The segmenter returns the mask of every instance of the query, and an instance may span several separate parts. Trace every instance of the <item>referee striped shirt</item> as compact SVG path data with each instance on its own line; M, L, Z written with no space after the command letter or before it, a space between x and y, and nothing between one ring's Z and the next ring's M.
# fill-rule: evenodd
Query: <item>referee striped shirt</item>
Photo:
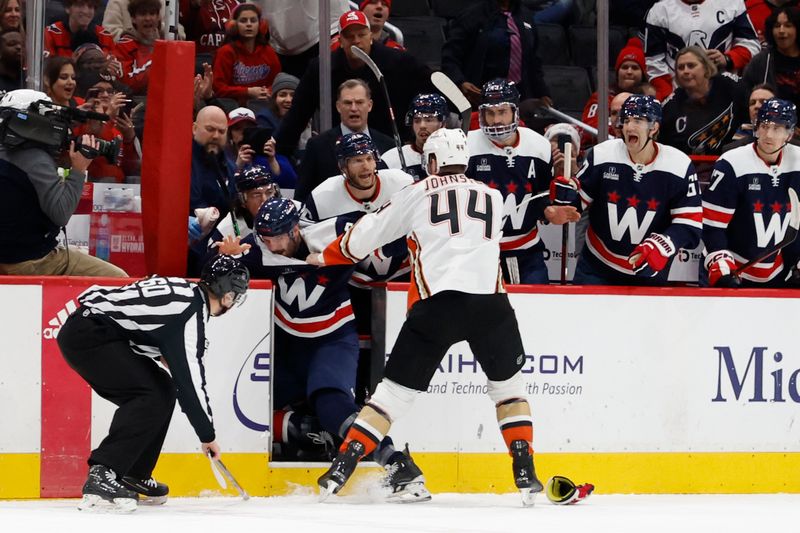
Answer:
M201 441L206 443L215 440L212 412L206 386L204 359L206 348L205 326L209 318L209 306L205 292L195 284L181 278L154 276L122 287L113 288L92 286L78 297L79 302L94 314L110 321L130 343L131 350L135 356L145 356L155 359L161 357L165 360L176 388L177 399Z

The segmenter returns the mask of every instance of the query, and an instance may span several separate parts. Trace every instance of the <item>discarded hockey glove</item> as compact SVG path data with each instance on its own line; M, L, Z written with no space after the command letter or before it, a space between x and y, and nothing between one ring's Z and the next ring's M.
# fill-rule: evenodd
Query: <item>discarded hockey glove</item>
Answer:
M665 268L671 257L675 254L676 250L674 245L670 237L666 235L656 233L652 233L636 247L628 259L636 275L642 277L652 277Z
M572 481L565 477L561 476L553 476L548 480L545 490L547 498L554 504L559 505L567 505L574 504L588 497L594 490L594 485L589 483L576 486Z
M709 285L712 287L723 288L735 288L739 286L740 282L739 278L733 275L736 268L735 262L731 253L726 250L719 250L708 255L705 260L705 266L708 272Z
M558 206L569 205L576 205L578 202L578 191L580 188L580 184L575 178L566 178L562 176L558 176L551 181L550 186L550 191L549 195L551 204Z

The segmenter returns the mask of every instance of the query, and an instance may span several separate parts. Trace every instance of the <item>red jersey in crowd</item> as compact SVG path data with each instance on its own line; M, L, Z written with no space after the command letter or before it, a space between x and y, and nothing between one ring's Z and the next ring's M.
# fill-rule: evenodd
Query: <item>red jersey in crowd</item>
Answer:
M213 68L214 74L213 89L216 96L226 98L234 98L243 103L248 99L247 87L265 87L270 88L275 77L281 70L281 66L278 56L272 47L268 45L256 45L253 51L249 52L240 41L234 41L219 48L216 55Z
M225 26L228 21L233 19L233 12L240 2L236 0L200 0L200 6L194 6L193 0L180 0L179 9L180 20L184 27L187 40L196 41L196 53L209 53L214 54L224 41L225 35Z
M64 21L59 21L50 25L45 29L44 42L44 48L48 57L65 56L72 56L73 52L72 45L72 34L67 25ZM113 35L100 25L90 25L89 28L93 29L98 41L99 46L107 53L113 53L115 46Z
M115 55L122 65L123 76L119 81L130 88L130 93L134 95L144 95L147 91L147 86L149 79L149 70L152 63L153 44L145 44L130 34L125 33L121 38L116 45Z

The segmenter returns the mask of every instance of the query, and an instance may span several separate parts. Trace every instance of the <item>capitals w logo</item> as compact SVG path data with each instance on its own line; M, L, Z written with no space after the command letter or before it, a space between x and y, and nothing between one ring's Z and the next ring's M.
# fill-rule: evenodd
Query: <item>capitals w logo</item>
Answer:
M293 281L290 287L282 275L278 280L280 298L286 305L291 306L297 300L297 305L300 312L304 311L316 305L324 292L325 287L316 283L310 295L307 292L307 287L305 282L302 278L298 278Z
M782 222L780 213L776 212L771 215L769 222L765 227L764 215L759 212L754 212L753 215L758 247L765 248L772 243L776 243L782 240L785 234L789 224L790 216L784 216Z
M608 216L610 232L612 237L615 241L622 241L626 232L630 232L630 242L636 244L642 242L655 216L656 212L652 210L647 211L640 225L636 209L632 206L628 207L624 212L621 218L618 218L617 204L608 203Z

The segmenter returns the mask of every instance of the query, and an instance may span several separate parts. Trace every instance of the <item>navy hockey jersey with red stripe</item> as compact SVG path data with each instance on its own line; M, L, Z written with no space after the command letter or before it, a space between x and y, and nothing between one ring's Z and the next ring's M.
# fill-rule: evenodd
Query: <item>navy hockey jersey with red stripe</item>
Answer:
M508 217L504 225L501 243L501 257L536 251L540 253L545 249L538 233L538 220L545 220L544 210L549 204L549 186L552 179L551 162L551 147L549 141L529 128L518 127L519 140L514 146L502 147L494 143L480 130L469 131L468 138L469 163L465 175L500 191L504 198L504 214Z
M615 139L600 143L590 151L578 175L581 186L580 194L583 210L591 206L584 250L580 259L588 261L600 272L614 278L621 274L635 276L627 259L638 245L653 232L669 236L676 248L693 249L699 244L702 226L702 212L700 192L694 167L687 156L675 148L656 143L657 152L653 161L645 165L632 163L623 140ZM669 268L664 268L656 277L666 279Z
M725 152L716 163L709 186L704 193L703 204L703 239L707 254L722 250L730 252L737 264L745 263L782 240L789 224L789 214L790 208L788 190L791 186L800 192L800 148L793 145L786 145L776 164L769 165L757 155L754 143ZM774 279L787 268L783 251L779 251L776 255L741 273L741 278L757 283L765 283Z

